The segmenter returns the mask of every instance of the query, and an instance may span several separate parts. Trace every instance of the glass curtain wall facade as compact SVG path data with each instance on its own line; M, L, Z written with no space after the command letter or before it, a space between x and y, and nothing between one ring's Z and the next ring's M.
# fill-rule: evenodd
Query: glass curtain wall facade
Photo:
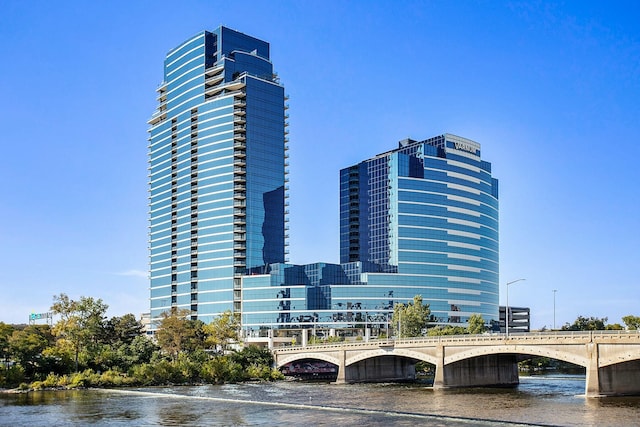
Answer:
M393 293L393 301L403 303L420 294L431 307L434 322L441 324L465 323L471 314L481 314L486 321L498 321L498 254L498 181L491 176L491 165L480 158L480 144L448 133L419 142L408 139L400 142L398 148L341 171L340 206L340 224L341 262L365 261L375 264L382 273L366 272L363 277L369 288L378 287Z
M157 91L158 107L149 121L150 305L152 326L167 311L174 307L189 310L192 318L208 322L227 309L239 313L242 307L242 276L250 269L286 261L287 131L285 95L271 64L268 43L225 27L220 27L213 32L203 31L167 53L164 65L164 79Z
M497 324L499 319L498 282L498 181L491 176L491 165L480 157L480 144L454 135L446 134L422 141L403 140L398 148L342 170L340 174L340 265L321 263L305 265L273 264L265 271L254 270L243 278L243 327L249 336L259 336L268 329L331 331L346 330L348 334L388 334L393 328L390 322L394 304L410 302L416 294L431 306L432 324L464 326L471 314L481 314L487 323Z

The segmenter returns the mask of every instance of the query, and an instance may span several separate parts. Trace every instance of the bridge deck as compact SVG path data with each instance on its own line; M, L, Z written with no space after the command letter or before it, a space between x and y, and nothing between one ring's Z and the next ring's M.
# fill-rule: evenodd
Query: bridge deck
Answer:
M508 338L503 334L459 335L451 335L428 337L420 337L393 339L372 339L368 341L344 342L335 343L300 345L273 348L274 353L288 353L312 350L316 351L342 349L360 349L384 347L427 345L433 345L444 344L448 346L488 345L521 344L549 344L601 342L617 343L640 343L640 331L560 331L555 332L510 333Z
M416 361L420 360L436 365L436 385L447 386L447 382L456 386L466 383L464 370L471 372L471 381L486 381L478 384L489 384L491 380L487 374L482 378L483 372L494 369L496 378L510 376L510 382L517 381L516 355L539 356L552 358L583 366L587 369L586 395L615 394L621 391L628 394L640 394L640 333L636 331L561 331L554 332L515 334L493 334L423 337L361 341L301 346L279 347L273 350L277 366L281 367L296 360L309 359L320 359L338 366L338 381L345 381L345 370L357 368L360 373L358 378L375 379L363 372L364 366L375 366L373 361L377 359L390 361L389 357ZM398 371L406 375L407 366L403 365ZM516 369L514 381L513 369Z

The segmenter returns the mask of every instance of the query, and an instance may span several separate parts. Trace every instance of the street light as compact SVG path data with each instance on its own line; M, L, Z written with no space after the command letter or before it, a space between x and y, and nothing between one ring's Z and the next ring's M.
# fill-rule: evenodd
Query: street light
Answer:
M369 338L368 329L368 312L365 312L365 331L364 329L365 337L365 342L368 342Z
M390 334L390 323L389 314L390 314L387 310L386 315L386 339L388 340L391 338L389 334Z
M553 328L555 331L556 327L556 294L557 290L555 289L551 292L553 292Z
M509 338L509 307L509 303L508 290L509 285L513 284L517 282L527 280L523 278L522 278L506 283L506 297L505 324L506 338Z

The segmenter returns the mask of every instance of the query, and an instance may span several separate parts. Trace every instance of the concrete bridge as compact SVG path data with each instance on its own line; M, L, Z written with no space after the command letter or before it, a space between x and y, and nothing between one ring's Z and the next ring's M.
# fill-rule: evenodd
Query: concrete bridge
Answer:
M337 365L338 369L337 383L393 381L415 379L415 362L422 361L435 365L434 388L481 386L513 386L519 384L517 362L536 356L541 356L572 363L586 368L586 396L593 397L608 395L640 395L640 331L601 331L579 332L562 331L511 335L507 338L502 334L427 337L319 345L280 347L273 350L277 367L281 367L289 363L309 359L324 361Z

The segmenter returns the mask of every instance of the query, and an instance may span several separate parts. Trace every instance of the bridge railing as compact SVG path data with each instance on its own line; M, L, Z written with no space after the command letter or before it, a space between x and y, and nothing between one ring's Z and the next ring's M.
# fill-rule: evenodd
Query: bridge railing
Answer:
M494 333L474 335L450 335L386 339L373 339L369 341L343 342L301 345L273 348L278 352L297 352L303 349L314 350L333 350L346 347L353 349L379 347L388 347L400 345L431 344L454 344L498 342L509 342L526 341L537 342L547 340L568 340L578 342L589 342L599 339L611 338L616 339L628 338L640 340L640 331L547 331L543 332L517 333L510 333L508 339L505 334Z

